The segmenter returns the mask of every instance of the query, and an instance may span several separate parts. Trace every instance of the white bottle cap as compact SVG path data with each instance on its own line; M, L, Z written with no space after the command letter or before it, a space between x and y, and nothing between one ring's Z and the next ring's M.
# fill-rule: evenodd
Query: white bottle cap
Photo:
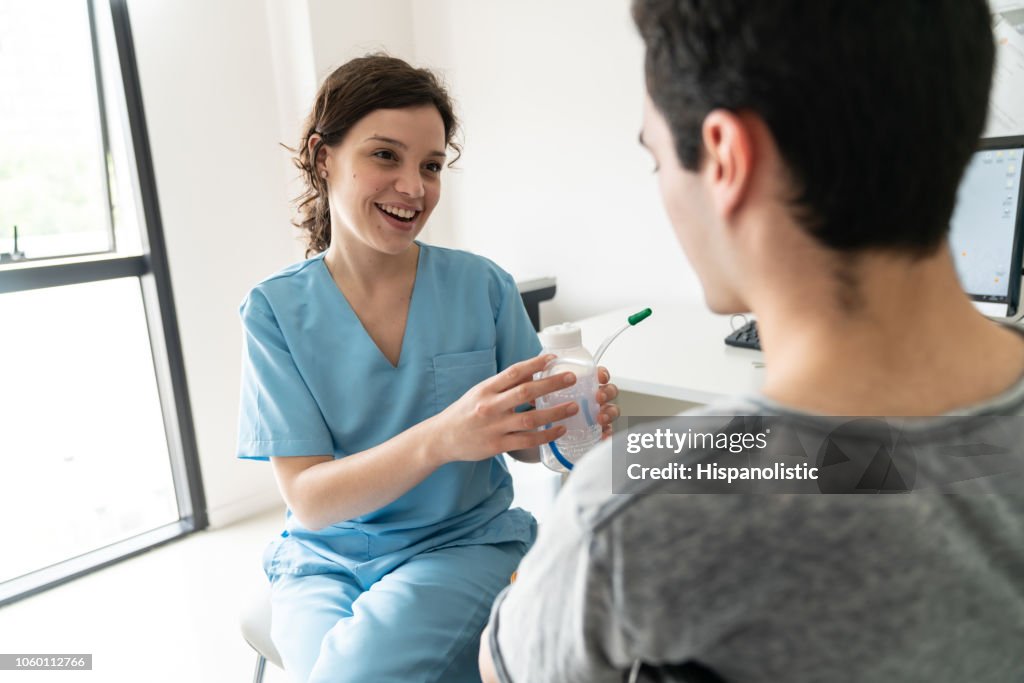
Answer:
M542 344L545 349L560 349L578 347L582 347L582 336L581 329L576 325L572 323L565 323L557 325L551 326L546 328L539 333L539 337Z

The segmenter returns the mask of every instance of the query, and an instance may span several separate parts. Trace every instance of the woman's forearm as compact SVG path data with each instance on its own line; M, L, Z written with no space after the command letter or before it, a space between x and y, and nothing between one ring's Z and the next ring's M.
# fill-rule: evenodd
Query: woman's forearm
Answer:
M358 517L388 505L423 481L443 463L437 452L431 432L431 426L429 419L372 448L339 459L323 462L307 467L295 475L284 493L292 512L305 527L316 530Z

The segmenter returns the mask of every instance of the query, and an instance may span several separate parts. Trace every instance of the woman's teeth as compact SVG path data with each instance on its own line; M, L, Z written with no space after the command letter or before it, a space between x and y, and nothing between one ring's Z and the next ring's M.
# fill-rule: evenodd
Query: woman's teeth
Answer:
M388 205L376 204L379 209L403 221L411 221L419 212L417 211L405 209Z

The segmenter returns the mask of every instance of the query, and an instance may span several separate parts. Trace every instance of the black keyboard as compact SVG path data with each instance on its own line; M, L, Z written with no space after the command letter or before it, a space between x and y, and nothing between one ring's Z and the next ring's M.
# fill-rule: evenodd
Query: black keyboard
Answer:
M756 320L752 320L747 323L727 336L724 341L728 345L757 350L761 350L756 322Z

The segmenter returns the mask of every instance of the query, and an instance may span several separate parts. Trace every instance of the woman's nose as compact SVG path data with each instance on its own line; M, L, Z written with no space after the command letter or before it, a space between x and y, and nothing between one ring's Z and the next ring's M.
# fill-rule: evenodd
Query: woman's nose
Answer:
M414 198L418 198L424 195L424 185L419 168L410 166L402 169L395 183L395 189L402 194Z

